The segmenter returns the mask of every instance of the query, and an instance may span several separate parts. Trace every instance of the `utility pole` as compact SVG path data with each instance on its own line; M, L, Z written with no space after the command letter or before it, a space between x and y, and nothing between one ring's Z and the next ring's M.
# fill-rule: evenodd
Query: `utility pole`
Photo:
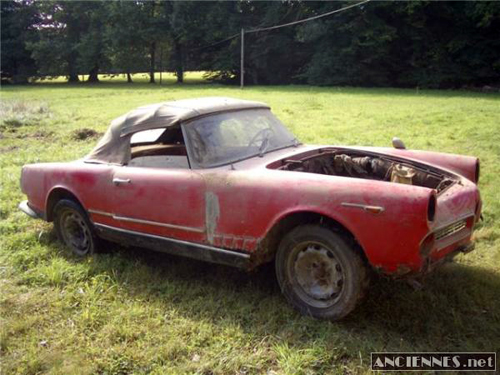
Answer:
M240 56L241 54L240 67L240 88L243 89L244 87L244 38L245 32L243 28L241 30L241 49Z
M162 85L162 74L163 68L162 61L163 51L163 47L160 43L160 81L160 85Z

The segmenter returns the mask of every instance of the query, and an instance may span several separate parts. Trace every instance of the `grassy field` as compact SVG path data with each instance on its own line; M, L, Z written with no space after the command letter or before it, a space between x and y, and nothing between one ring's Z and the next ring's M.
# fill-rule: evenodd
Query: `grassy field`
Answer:
M370 351L500 351L500 95L468 92L380 89L317 88L304 86L234 88L208 84L174 85L127 84L110 82L97 85L38 84L30 86L3 87L1 91L0 148L1 185L0 228L1 331L0 336L1 372L5 374L51 373L56 374L141 374L152 373L249 374L370 373ZM379 279L372 284L366 299L355 312L342 322L330 323L301 316L290 308L280 294L271 265L250 274L226 267L207 264L139 249L109 248L103 253L82 261L68 254L56 240L51 225L31 219L17 210L17 203L25 198L19 188L21 165L28 163L72 160L87 154L112 119L140 105L168 100L211 95L228 96L265 101L304 143L389 146L393 136L400 136L408 147L479 156L482 163L480 187L484 201L484 219L476 233L477 250L429 276L423 290L414 290L405 283Z
M184 83L191 84L195 83L196 84L208 83L204 78L206 71L193 71L191 72L185 72L184 79ZM155 72L155 79L157 84L167 84L171 84L175 83L177 79L174 73L168 72ZM113 75L109 74L105 75L100 73L99 78L100 82L107 83L125 83L127 79L125 74L121 74ZM30 81L33 83L42 83L46 84L55 83L63 83L67 82L67 77L61 76L56 77L44 78L35 78ZM148 83L150 78L149 73L136 73L131 75L133 83ZM83 83L88 79L88 75L79 75L79 80Z

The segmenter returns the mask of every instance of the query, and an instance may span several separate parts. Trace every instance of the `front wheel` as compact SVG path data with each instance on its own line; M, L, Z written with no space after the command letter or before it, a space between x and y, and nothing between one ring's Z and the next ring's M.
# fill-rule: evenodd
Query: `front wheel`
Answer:
M276 257L276 273L281 290L290 303L303 314L323 319L338 320L349 314L355 307L363 295L367 284L367 270L359 253L340 235L324 227L313 225L304 225L295 228L282 239Z
M93 254L95 251L97 239L94 233L92 225L85 212L80 205L73 201L64 199L58 202L54 208L54 224L59 240L63 243L75 254L79 256L85 256Z

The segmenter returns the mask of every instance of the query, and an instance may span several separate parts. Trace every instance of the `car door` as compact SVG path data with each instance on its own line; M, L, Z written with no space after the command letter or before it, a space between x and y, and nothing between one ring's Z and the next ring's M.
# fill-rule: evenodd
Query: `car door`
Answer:
M193 242L204 242L206 237L205 228L205 215L204 202L205 182L198 172L190 169L179 129L168 129L155 142L143 143L149 136L158 137L154 132L137 133L135 138L138 143L134 144L134 136L131 142L132 159L128 165L114 167L112 178L113 185L112 194L114 218L121 228L131 231Z
M120 166L115 168L113 175L113 202L115 218L120 227L131 231L202 243L205 239L204 218L204 181L200 175L190 169L147 168L141 167Z

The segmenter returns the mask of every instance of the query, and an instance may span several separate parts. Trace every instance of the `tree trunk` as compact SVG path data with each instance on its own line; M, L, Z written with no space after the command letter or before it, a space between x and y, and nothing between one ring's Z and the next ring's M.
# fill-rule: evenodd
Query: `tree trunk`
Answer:
M155 58L156 46L156 42L152 42L150 48L150 79L149 83L155 83Z
M94 83L95 83L99 82L98 75L99 67L96 65L90 70L89 75L87 82Z
M181 44L177 42L175 43L176 59L176 71L177 83L183 83L184 74L183 63L183 49Z
M127 83L133 83L131 74L128 72L126 73L127 77Z
M69 75L68 83L80 82L79 81L78 72L76 68L76 56L75 52L71 52L69 56L67 61L68 65L68 77Z

